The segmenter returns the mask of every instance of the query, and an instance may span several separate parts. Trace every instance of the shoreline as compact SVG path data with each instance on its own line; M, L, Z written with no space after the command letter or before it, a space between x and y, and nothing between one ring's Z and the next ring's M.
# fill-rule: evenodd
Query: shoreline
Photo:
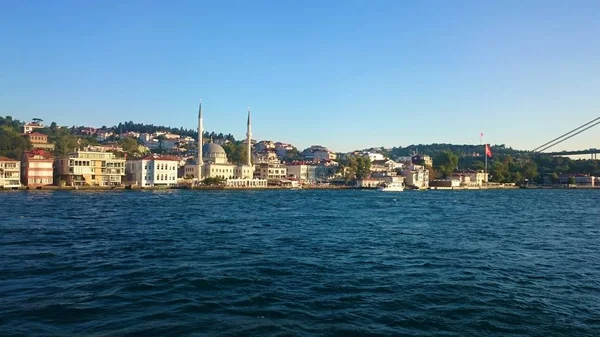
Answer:
M33 187L21 186L12 188L0 188L0 192L5 191L103 191L150 191L173 190L180 190L213 191L219 190L228 191L255 191L278 190L376 190L376 188L364 188L345 186L311 186L298 188L277 186L272 186L255 188L241 187L221 187L211 186L191 187L187 186L155 187L141 187L125 186L103 187L97 187L85 186L81 187L69 186L49 186ZM563 190L567 189L572 190L600 190L600 186L596 187L581 186L579 187L574 186L570 187L562 186L530 186L526 187L510 186L484 186L480 187L431 187L427 189L412 189L408 188L404 190L405 192L440 191L455 191L508 190L528 189L532 190L536 189L549 190Z

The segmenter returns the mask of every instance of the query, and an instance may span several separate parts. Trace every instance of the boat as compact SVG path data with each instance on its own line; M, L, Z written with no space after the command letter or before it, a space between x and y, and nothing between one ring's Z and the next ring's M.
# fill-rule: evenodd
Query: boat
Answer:
M400 192L404 190L404 186L402 182L392 182L390 183L383 183L378 186L378 191L391 192Z

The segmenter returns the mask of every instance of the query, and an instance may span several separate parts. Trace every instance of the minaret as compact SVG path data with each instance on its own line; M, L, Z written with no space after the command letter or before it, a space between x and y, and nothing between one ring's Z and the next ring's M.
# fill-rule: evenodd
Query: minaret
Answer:
M202 151L203 141L203 119L202 115L201 100L199 104L198 121L198 156L197 160L198 170L198 179L201 179L202 177L203 155Z
M251 115L250 108L248 108L247 132L246 137L247 135L247 164L248 166L252 166L252 146L251 142L252 138L251 123Z

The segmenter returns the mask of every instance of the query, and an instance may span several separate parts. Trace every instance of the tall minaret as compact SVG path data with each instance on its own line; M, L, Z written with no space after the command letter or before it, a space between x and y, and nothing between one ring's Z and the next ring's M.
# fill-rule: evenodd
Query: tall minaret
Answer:
M252 141L251 121L251 115L250 108L248 108L247 132L246 137L247 135L247 164L248 166L252 166L252 146L251 139Z
M201 179L202 177L203 155L202 151L203 141L203 119L202 114L201 99L199 104L198 121L198 156L197 160L198 170L198 179Z

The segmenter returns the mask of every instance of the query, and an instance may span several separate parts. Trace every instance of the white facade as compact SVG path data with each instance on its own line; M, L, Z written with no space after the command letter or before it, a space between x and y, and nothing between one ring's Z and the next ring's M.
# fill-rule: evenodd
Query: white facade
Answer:
M249 188L266 188L267 186L267 180L261 179L228 179L226 182L226 187Z
M178 160L176 159L147 156L141 159L132 160L128 160L126 164L127 181L131 184L135 184L141 187L170 186L174 186L177 185L177 180Z
M404 166L402 163L398 163L394 161L389 159L387 160L383 159L385 160L381 160L371 161L371 167L370 171L373 172L392 172L403 168Z
M28 123L24 125L23 126L23 133L27 134L30 133L34 132L37 128L38 129L45 127L40 123L36 122L31 122L33 123Z
M16 160L11 159L4 157L0 157L0 188L11 188L20 186L20 162Z
M364 156L369 158L372 163L374 161L385 160L385 158L383 154L379 153L371 152L367 152Z
M457 172L452 175L452 179L459 180L462 185L473 186L481 186L488 181L488 173L481 171L463 171L461 172Z
M97 131L96 133L96 137L99 142L103 142L107 141L110 137L114 135L114 132L110 131Z
M313 152L314 157L313 157L315 161L324 161L335 160L337 156L336 155L336 154L332 152L327 150L325 151L318 150Z
M418 188L429 188L429 172L424 166L411 164L412 165L408 165L406 169L402 171L402 175L405 177L405 181L406 185Z
M155 138L156 139L151 139L148 141L144 142L144 146L148 147L150 149L161 149L161 148L165 150L171 149L177 145L178 145L179 141L178 139L164 139L161 143L161 141Z
M287 171L287 177L293 177L301 181L308 182L312 183L316 181L316 174L317 166L313 165L299 164L292 164L290 165L286 165Z

